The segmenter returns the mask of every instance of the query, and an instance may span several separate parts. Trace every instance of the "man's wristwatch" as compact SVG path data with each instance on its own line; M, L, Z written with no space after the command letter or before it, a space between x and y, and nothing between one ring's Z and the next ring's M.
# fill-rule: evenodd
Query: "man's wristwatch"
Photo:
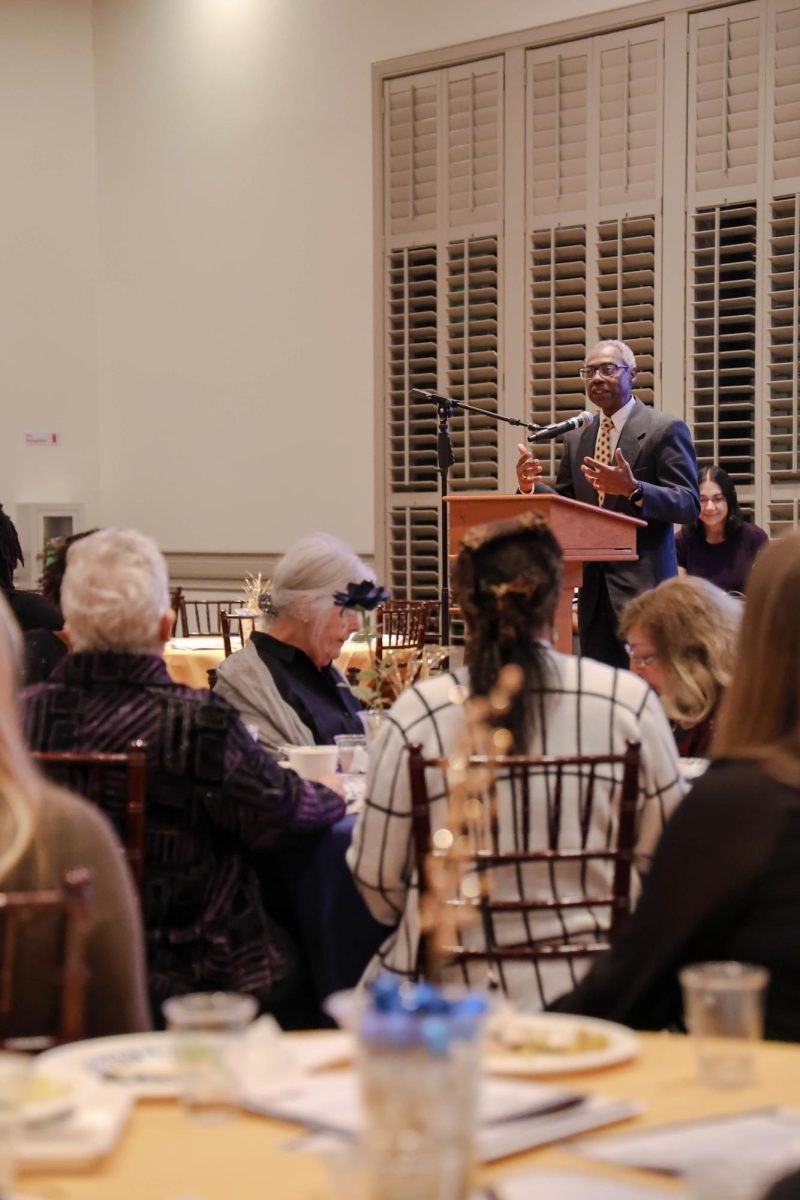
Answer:
M628 497L629 502L637 504L642 502L644 495L643 483L640 480L631 494Z

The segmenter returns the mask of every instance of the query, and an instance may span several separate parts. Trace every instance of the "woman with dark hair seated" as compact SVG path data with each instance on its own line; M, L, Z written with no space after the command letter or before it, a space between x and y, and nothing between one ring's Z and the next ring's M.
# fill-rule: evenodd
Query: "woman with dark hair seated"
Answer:
M731 678L736 643L742 615L742 604L705 579L685 577L667 580L654 589L640 594L626 604L620 619L620 634L626 639L631 671L641 676L657 693L672 726L681 757L706 757L720 700Z
M500 723L512 733L511 755L597 755L624 752L628 738L642 742L637 851L647 855L660 834L663 820L682 796L675 745L656 696L640 678L597 662L557 653L552 645L554 615L561 586L563 552L548 526L538 514L529 513L511 520L474 528L466 535L453 571L454 595L467 621L466 667L409 687L394 704L371 754L365 808L356 825L348 859L359 890L376 919L395 928L370 968L383 966L403 976L414 975L420 934L416 862L413 848L407 742L420 743L426 758L463 752L464 725L463 696L490 696L505 665L517 664L523 684ZM621 771L611 768L597 776L591 820L584 820L585 789L580 774L564 774L562 795L563 845L606 845L619 799ZM513 913L494 930L504 944L526 944L530 939L573 943L597 934L599 918L578 907L521 917ZM497 780L497 814L501 850L546 848L549 780L532 774L529 844L522 844L524 826L507 780ZM510 996L540 1006L557 995L586 968L585 959L567 963L554 959L545 963L518 962L503 967L504 983ZM609 888L609 864L595 861L585 876L569 863L544 885L564 896ZM431 828L447 822L446 786L440 772L430 771ZM527 894L541 888L541 871L534 865L525 868ZM486 967L475 964L462 968L471 981L484 982ZM516 889L506 875L495 891L508 898ZM484 944L481 928L464 929L464 939Z
M762 965L772 973L766 1000L766 1036L800 1042L800 957L797 952L797 931L800 926L800 535L794 534L769 545L759 556L750 580L732 681L724 698L712 750L715 761L678 808L665 828L639 903L612 949L600 958L584 982L554 1005L557 1010L609 1018L638 1028L657 1029L678 1024L682 1014L678 972L682 966L705 960L734 960Z
M14 584L14 575L17 565L24 565L24 559L16 528L0 503L0 589L21 630L38 629L60 630L63 625L63 618L58 608L36 593L17 589Z
M758 552L768 540L767 534L758 526L745 522L740 512L735 486L727 472L719 466L709 466L700 470L700 515L694 523L683 528L676 537L676 549L679 573L705 578L728 593L744 593L747 577Z
M64 629L34 628L24 631L24 678L26 685L46 681L55 667L69 651L69 644ZM46 562L40 578L41 596L60 613L61 601L61 587L67 564L67 556L70 546L97 530L88 530L59 540Z

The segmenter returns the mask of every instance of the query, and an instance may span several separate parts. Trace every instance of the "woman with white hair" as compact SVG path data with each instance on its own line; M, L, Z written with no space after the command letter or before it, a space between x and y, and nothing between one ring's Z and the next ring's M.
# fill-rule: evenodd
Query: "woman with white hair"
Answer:
M21 658L21 634L7 604L0 597L0 888L5 891L33 891L59 887L64 872L82 866L92 871L93 901L88 944L89 973L84 1024L88 1037L139 1031L149 1028L142 929L137 898L119 846L106 820L94 807L42 779L23 741L16 694ZM53 1031L57 1009L58 934L59 917L43 912L30 920L19 940L9 1036L39 1036Z
M359 628L359 618L353 609L335 604L334 593L346 591L348 583L373 582L374 574L345 543L326 533L314 533L299 540L277 564L273 578L261 598L261 630L255 630L243 649L229 657L219 668L215 692L234 706L246 722L257 725L261 744L275 752L283 745L332 744L335 735L364 732L357 714L362 707L332 663L347 637Z
M120 751L136 736L147 744L146 833L142 898L148 950L149 988L155 1014L164 998L187 991L230 990L256 995L261 1007L289 1021L296 1016L298 995L304 984L297 947L265 908L261 887L262 857L331 826L344 815L345 804L333 791L279 768L271 755L255 744L232 707L211 692L186 688L170 680L161 654L175 616L169 606L166 564L154 541L135 531L106 529L70 546L61 596L72 649L46 682L28 688L24 696L24 727L30 745L41 750ZM118 813L125 799L110 791L102 796L105 810Z

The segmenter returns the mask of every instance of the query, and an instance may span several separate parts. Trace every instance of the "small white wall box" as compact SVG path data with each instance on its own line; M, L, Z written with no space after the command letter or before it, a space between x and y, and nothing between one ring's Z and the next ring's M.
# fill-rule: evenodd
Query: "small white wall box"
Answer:
M26 565L18 568L15 577L16 586L22 588L35 588L42 571L45 545L54 538L67 537L85 528L83 504L78 503L18 503L15 509L15 522Z

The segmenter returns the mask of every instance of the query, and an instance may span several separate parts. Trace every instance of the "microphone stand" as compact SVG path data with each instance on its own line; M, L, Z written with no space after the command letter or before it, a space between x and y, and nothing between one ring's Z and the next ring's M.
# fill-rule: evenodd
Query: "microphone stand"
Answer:
M448 421L455 411L464 411L486 416L496 421L525 428L531 432L537 432L542 426L482 409L434 392L414 388L410 393L412 397L436 403L438 412L437 447L437 469L440 481L440 517L439 538L441 615L440 624L440 641L443 646L449 646L450 628L449 545L449 513L445 498L448 491L449 469L456 462Z

